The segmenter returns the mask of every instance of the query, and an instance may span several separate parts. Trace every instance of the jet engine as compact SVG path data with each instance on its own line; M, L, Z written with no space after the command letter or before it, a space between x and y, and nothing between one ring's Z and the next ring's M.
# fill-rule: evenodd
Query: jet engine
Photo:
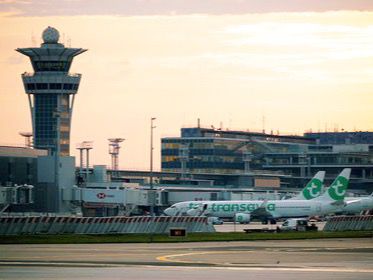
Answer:
M251 215L246 213L238 213L236 214L235 215L235 221L242 224L246 224L250 223L251 217Z

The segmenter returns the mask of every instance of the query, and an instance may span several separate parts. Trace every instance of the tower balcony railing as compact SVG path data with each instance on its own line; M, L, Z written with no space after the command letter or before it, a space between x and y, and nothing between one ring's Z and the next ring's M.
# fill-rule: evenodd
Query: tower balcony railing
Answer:
M30 73L26 73L22 74L23 84L24 82L25 92L28 94L51 93L58 93L75 94L78 90L81 77L81 74L77 74L54 72L48 72L48 74Z
M45 72L24 72L22 75L22 77L39 77L60 76L64 76L76 78L81 77L81 74L77 73L70 73L54 71L47 72L47 71Z

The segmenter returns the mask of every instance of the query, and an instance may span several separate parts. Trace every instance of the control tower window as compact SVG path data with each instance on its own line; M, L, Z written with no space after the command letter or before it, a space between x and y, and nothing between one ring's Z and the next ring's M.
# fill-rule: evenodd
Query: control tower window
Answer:
M46 83L36 83L36 88L40 90L47 89L48 89L48 84Z
M61 89L62 88L62 84L56 83L50 83L49 86L50 89Z
M35 84L33 83L28 83L27 85L26 83L27 90L35 90Z
M67 62L59 61L39 61L35 62L35 71L63 71L63 72L67 71L67 67L68 63Z
M64 90L72 90L73 86L73 84L64 84L63 87Z

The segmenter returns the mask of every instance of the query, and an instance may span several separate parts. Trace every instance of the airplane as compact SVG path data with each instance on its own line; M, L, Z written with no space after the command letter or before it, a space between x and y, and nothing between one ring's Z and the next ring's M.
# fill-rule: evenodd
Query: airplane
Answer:
M241 201L191 201L179 202L164 210L164 213L169 216L178 216L182 215L193 216L197 216L202 215L223 218L233 218L235 221L249 223L253 218L257 218L265 222L269 221L274 224L278 218L289 218L302 217L319 216L333 213L341 209L344 204L344 197L348 186L351 169L347 168L340 173L331 185L323 194L316 198L309 200L300 199L296 200L267 200L263 201L259 200Z
M341 213L356 214L361 212L367 210L373 209L373 192L370 196L360 197L345 197L344 201L345 201L344 207L336 213ZM303 200L301 199L308 200L313 199L321 195L322 186L325 175L325 171L318 171L312 179L306 186L297 196L290 198L290 200Z

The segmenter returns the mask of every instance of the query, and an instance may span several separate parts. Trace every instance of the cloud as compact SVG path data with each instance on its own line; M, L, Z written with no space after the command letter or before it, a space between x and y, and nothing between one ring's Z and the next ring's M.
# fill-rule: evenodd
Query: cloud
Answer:
M318 12L348 10L373 11L373 1L369 0L296 0L205 0L134 0L130 1L116 0L108 0L104 1L100 0L0 0L0 12L9 11L15 9L21 9L24 16L30 16L85 15L120 15L124 16L141 15L175 15L198 14L215 14L213 15L230 14L264 13L281 12Z
M15 65L22 64L24 62L22 57L21 57L18 55L13 55L5 59L5 61L1 62L9 65Z
M5 5L3 6L7 5L22 4L31 4L32 2L32 0L0 0L0 5Z

